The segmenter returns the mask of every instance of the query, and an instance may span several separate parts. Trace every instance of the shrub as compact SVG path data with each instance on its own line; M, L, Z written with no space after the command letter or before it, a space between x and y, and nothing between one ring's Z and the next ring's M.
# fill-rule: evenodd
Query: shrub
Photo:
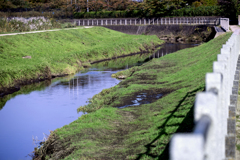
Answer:
M224 15L222 9L221 10L220 6L200 6L198 7L188 7L176 10L173 10L171 17L172 16L219 16Z

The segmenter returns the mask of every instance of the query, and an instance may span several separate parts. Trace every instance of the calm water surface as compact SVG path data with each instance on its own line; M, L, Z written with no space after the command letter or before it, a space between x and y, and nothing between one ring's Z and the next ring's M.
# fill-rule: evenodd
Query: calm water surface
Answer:
M104 89L109 88L119 83L120 81L111 77L112 74L135 65L139 65L148 59L154 57L159 57L176 51L180 49L192 47L196 45L167 44L154 54L146 54L138 55L96 64L86 71L77 73L73 76L55 79L50 82L47 81L27 86L23 86L20 93L16 93L0 99L2 106L0 104L0 160L9 160L32 159L28 155L38 146L34 143L38 142L48 135L50 130L54 130L72 122L82 115L82 112L77 113L77 108L87 104L87 100Z

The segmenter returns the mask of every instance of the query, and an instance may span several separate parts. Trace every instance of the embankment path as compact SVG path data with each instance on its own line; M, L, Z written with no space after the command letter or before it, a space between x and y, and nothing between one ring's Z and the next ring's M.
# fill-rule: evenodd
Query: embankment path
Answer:
M47 30L36 31L26 32L12 33L4 34L0 34L0 36L7 36L11 35L26 34L35 33L44 32L57 31L64 30L79 29L87 28L91 28L94 26L84 26L84 27L70 28L65 29L61 29Z

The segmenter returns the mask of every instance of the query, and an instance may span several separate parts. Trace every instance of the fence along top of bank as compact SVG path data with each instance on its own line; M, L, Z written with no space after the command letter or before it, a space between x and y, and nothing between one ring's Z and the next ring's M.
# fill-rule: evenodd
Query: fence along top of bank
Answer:
M193 25L197 25L195 24L202 25L220 25L219 18L200 18L186 17L180 18L176 17L176 18L138 18L114 19L86 19L74 20L74 22L76 25L77 26L92 26L111 25L174 25L178 24Z
M171 160L201 160L205 159L212 160L220 160L232 158L235 158L235 141L236 135L235 120L239 81L240 61L239 55L240 47L239 43L240 39L240 30L236 30L232 35L227 42L221 49L221 53L217 57L218 61L213 63L213 73L206 73L206 91L197 94L194 109L194 118L196 126L194 132L192 133L175 134L172 138L170 144L170 156Z

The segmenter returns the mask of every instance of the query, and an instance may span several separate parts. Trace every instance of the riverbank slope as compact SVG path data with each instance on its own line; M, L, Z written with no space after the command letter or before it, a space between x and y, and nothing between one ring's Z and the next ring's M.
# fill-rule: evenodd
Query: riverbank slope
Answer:
M48 139L41 148L35 151L36 158L44 157L47 159L51 158L54 159L168 159L168 145L172 134L176 132L183 132L192 131L193 127L193 106L196 93L204 90L205 86L205 74L212 71L213 62L216 60L222 46L230 37L232 33L227 33L197 47L182 50L165 56L158 59L154 59L140 66L136 66L124 71L119 72L113 76L117 77L121 76L127 78L115 86L104 90L93 97L88 105L80 107L78 111L88 112L88 114L82 116L77 120L52 132ZM134 105L138 103L142 105Z
M89 66L92 62L104 59L125 55L136 52L148 50L153 50L155 46L164 43L155 36L129 35L101 27L95 27L84 29L83 28L68 30L63 30L52 32L48 32L29 34L0 37L0 96L18 90L20 84L26 84L53 78L58 76L62 76L75 73L76 71L80 70L84 67Z

